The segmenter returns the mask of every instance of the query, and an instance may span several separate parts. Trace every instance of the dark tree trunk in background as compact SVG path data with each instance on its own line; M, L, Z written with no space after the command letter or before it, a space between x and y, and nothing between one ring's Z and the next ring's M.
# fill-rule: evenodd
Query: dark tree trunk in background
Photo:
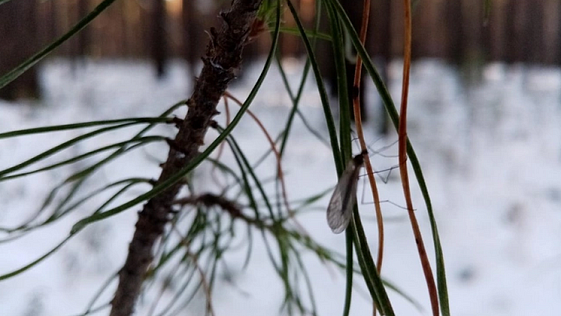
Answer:
M414 5L412 12L413 31L412 46L412 60L428 57L435 58L446 58L446 53L441 44L446 36L443 18L441 14L443 4L439 1L417 1ZM403 24L403 13L401 13L398 20ZM447 1L445 2L454 2L461 3L461 0Z
M77 71L80 66L84 61L89 52L90 34L90 28L85 26L75 37L70 39L68 43L70 44L70 55L72 62L73 76L77 76ZM69 7L73 10L72 18L73 24L76 23L84 17L89 13L89 0L79 0L75 7Z
M166 23L166 17L165 0L153 0L151 32L151 48L150 46L151 55L156 67L156 73L158 78L162 78L165 74L165 65L167 57Z
M296 57L302 54L303 50L303 45L301 44L302 40L295 36L281 33L279 39L279 47L282 57ZM296 23L292 15L288 9L282 14L282 20L286 27L296 28ZM292 2L296 10L299 12L300 4L300 0L292 1ZM300 13L300 19L303 20L303 19ZM325 20L326 22L329 20Z
M325 80L329 86L329 91L332 96L336 96L337 92L336 70L335 69L332 45L330 41L320 40L316 42L315 52L315 56L317 60L322 76ZM328 15L324 6L323 5L321 13L320 11L321 17L320 32L328 33L329 29L329 24Z
M18 0L16 1L11 1L0 6L0 34L1 38L0 61L0 74L2 75L6 73L34 54L37 50L36 25L36 0ZM8 100L14 100L18 98L36 98L39 96L36 69L34 66L14 81L0 90L0 98Z
M349 0L342 0L341 3L352 23L357 32L360 33L361 24L363 12L363 1ZM347 97L349 101L351 107L350 114L351 112L351 117L354 121L354 113L352 109L352 98L353 84L356 64L354 59L351 63L347 57L345 65L346 67L347 89L349 92ZM365 89L365 81L361 79L360 92L360 108L363 122L368 120L368 114L365 107L364 91ZM364 79L364 70L361 77ZM366 44L365 47L369 47Z
M392 0L375 0L371 2L372 7L371 18L371 26L369 30L368 42L368 46L373 55L382 58L388 62L392 60L392 53L391 49L392 45L391 26L391 16L392 8L391 10Z
M548 0L544 5L542 9L542 13L544 16L542 27L544 32L543 40L543 59L539 62L543 62L547 64L555 64L557 57L559 53L559 46L558 35L560 23L559 14L559 10L561 2L556 0Z
M447 54L450 61L456 64L461 64L465 56L464 30L462 20L463 15L462 4L460 0L455 0L453 1L447 1L445 9L445 14L447 30Z
M484 1L467 2L468 6L464 0L464 16L462 22L466 31L464 31L466 45L467 47L466 53L467 61L481 64L481 62L484 50L482 47L482 43L484 16Z
M504 31L506 14L505 13L505 7L493 1L492 1L488 17L484 25L482 39L483 45L486 49L485 56L486 61L498 61L502 58L501 54L504 48Z
M243 54L243 58L246 64L250 64L259 58L259 57L261 53L259 47L259 46L256 41L257 40L252 40L247 46L246 44ZM238 78L243 78L245 71L248 67L241 67L239 75L238 73ZM232 83L235 84L235 82Z
M330 91L332 95L337 95L337 76L334 61L332 43L325 41L318 41L316 51L318 62L320 66L323 77L325 78L330 87ZM362 16L362 1L344 0L341 3L358 32L359 33ZM352 91L352 87L354 79L354 72L355 64L348 61L346 61L346 73L348 92ZM363 121L367 121L367 113L364 107L364 79L361 82L361 107L362 117ZM325 11L322 14L322 28L319 30L325 32L329 27L328 16ZM352 106L352 98L350 92L348 96L338 96L348 98ZM351 117L354 117L353 112L351 108Z
M544 60L544 32L543 25L544 15L542 10L544 6L538 5L532 0L525 0L523 9L526 13L524 21L524 41L527 46L528 62L533 63L538 63L542 60Z
M59 35L58 28L58 16L57 9L55 1L47 1L42 4L41 10L43 11L42 19L38 19L42 22L39 27L40 34L39 35L44 40L40 42L43 44L55 38Z
M375 60L378 61L378 69L382 78L387 86L389 83L388 68L392 58L392 50L391 52L392 43L391 24L392 0L375 0L371 2L372 7L371 18L371 25L369 30L368 45L369 51L375 56ZM379 111L380 115L378 120L379 124L377 131L383 135L387 135L391 129L391 123L388 115L377 92L374 92L376 98L380 104L381 111Z
M90 28L86 27L78 33L77 44L77 50L76 48L77 57L83 58L87 55L89 51L90 39ZM87 15L90 11L89 4L89 0L78 0L78 14L77 21L81 19Z
M523 14L521 6L521 0L508 0L506 7L506 45L504 53L505 53L505 62L512 63L524 60L526 44L522 42L523 38L522 26L523 20Z
M561 21L560 23L558 18L557 20L558 24L556 29L557 29L556 35L557 33L557 35L555 39L557 43L557 53L556 60L557 64L561 65ZM561 5L558 4L558 8L557 12L558 16L561 16Z
M182 5L182 27L183 33L182 38L183 42L182 49L182 54L188 64L190 75L195 77L195 66L199 61L203 54L204 46L200 44L205 42L202 37L205 34L201 22L200 13L196 11L195 1L191 0L183 0Z

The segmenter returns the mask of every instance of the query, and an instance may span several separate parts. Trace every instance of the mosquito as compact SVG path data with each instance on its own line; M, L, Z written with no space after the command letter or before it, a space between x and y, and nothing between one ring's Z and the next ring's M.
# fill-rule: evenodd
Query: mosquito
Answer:
M347 227L352 217L353 208L356 203L357 183L358 183L359 173L364 163L364 156L367 155L367 151L362 151L360 154L355 156L348 164L346 168L343 172L335 188L327 209L327 222L333 233L338 234L344 231Z

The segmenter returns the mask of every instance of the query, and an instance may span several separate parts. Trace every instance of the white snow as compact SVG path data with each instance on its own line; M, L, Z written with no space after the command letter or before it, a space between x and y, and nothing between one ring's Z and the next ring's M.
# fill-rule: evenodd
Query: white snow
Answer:
M483 67L477 77L463 78L452 68L435 59L415 63L412 73L409 106L409 135L421 161L433 201L445 255L452 313L457 316L484 315L498 316L561 315L561 104L561 71L557 68L494 64ZM65 60L52 60L40 69L45 98L40 102L0 103L0 132L40 126L97 120L158 115L173 104L189 95L192 83L183 64L173 61L166 78L157 82L149 65L139 61L89 61L74 69ZM83 312L91 298L104 281L122 265L134 227L139 205L106 221L92 225L76 236L51 257L23 274L0 282L0 315L45 316L75 315ZM378 181L381 198L393 202L382 204L386 225L386 254L382 276L424 305L424 311L420 312L398 295L391 293L397 315L430 315L427 293L406 212L398 206L404 204L398 176L395 170L387 184ZM230 274L220 268L213 298L216 315L277 315L283 296L283 288L270 264L262 242L256 240L249 268L240 272L245 254L242 250L227 255ZM307 131L300 119L296 118L283 164L290 202L322 192L336 184L336 175L330 150ZM107 193L95 197L59 221L13 241L0 243L0 274L8 273L29 263L44 254L67 236L73 224L89 214L111 195ZM52 187L88 164L81 162L76 166L0 183L0 227L13 227L35 213ZM134 151L93 175L87 182L81 197L106 183L133 176L155 178L167 153L167 145L160 144ZM340 315L343 310L345 277L333 266L325 266L310 253L303 256L313 283L319 315ZM273 136L279 135L288 114L290 103L277 70L273 69L251 108ZM73 131L0 139L0 169L4 169L84 132ZM345 248L344 234L333 236L325 220L327 196L297 218L311 235L323 245L342 253ZM256 124L247 116L233 132L249 159L256 161L267 149L268 143ZM317 91L310 76L301 103L301 110L311 125L327 139L327 134ZM75 146L47 160L55 162L131 136L139 128L130 128L123 131L111 132ZM360 208L374 254L377 235L371 198L360 184L359 193ZM426 210L417 186L412 178L415 207L431 258L433 253ZM260 72L260 66L249 66L245 75L229 91L243 100ZM356 287L351 315L363 315L372 313L366 289L361 283ZM397 147L394 143L383 153L387 156L373 155L374 166L381 170L395 165ZM401 63L392 63L390 89L399 105ZM396 141L395 133L381 140L368 125L368 140L376 150ZM301 75L303 63L291 60L288 74L294 90ZM275 174L275 161L271 158L257 169L263 179ZM115 206L147 190L147 186L136 186L111 205ZM147 315L155 290L139 306L138 315ZM193 314L203 314L202 295L189 307ZM155 129L158 134L172 136L175 130L171 127ZM99 302L108 302L115 287L113 283ZM212 189L214 184L210 179L201 186ZM223 161L231 163L231 155L225 153ZM374 92L369 92L370 104L374 104ZM237 105L230 101L230 110L237 110ZM217 134L210 132L207 143ZM223 114L216 119L224 122Z

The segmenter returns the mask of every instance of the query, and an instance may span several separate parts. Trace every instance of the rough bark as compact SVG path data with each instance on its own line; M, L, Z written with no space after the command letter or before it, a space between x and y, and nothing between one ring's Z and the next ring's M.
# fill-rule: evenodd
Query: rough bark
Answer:
M180 124L178 133L170 148L167 160L164 165L158 181L160 183L173 175L199 154L199 149L213 116L217 114L216 106L220 98L237 71L241 64L241 54L261 1L257 0L234 0L229 11L221 13L222 24L219 30L211 29L211 39L207 47L206 55L203 59L204 66L196 83L193 94L188 102L189 109L185 119ZM119 274L119 284L112 302L111 316L130 316L133 312L135 303L140 291L147 270L153 259L153 247L157 239L161 236L168 221L173 201L183 184L177 183L159 195L149 200L140 212L133 238L129 246L129 252L125 263Z

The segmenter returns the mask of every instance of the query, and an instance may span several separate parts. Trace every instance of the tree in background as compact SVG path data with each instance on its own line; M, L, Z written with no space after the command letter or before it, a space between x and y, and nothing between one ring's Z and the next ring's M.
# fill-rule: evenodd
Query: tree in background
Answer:
M165 0L152 0L151 15L152 24L151 29L150 46L151 56L154 62L156 69L156 75L159 79L165 75L165 67L168 56L167 31L166 33L167 16L165 6Z
M37 34L36 11L36 0L20 0L18 1L12 1L2 4L0 12L0 33L2 37L2 42L0 50L0 73L5 73L15 67L22 62L25 56L30 56L39 48ZM36 68L32 68L20 76L19 78L0 90L0 98L7 100L14 100L20 98L39 98L39 91Z

